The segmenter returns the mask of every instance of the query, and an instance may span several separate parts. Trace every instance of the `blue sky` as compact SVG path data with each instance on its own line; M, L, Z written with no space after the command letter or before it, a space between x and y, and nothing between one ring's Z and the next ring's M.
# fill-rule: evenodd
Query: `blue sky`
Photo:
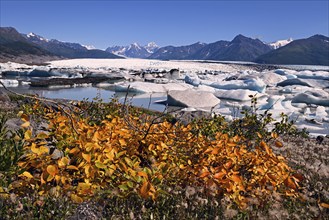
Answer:
M15 27L19 32L24 33L34 32L47 38L52 38L70 42L77 42L82 44L93 45L104 50L107 46L120 45L125 45L135 42L145 44L150 41L155 41L159 46L174 45L185 45L194 43L198 41L208 43L220 40L231 40L238 34L261 39L266 42L270 42L291 37L295 39L303 38L318 34L329 35L329 0L320 1L312 0L278 0L274 1L266 0L251 1L247 0L241 1L188 1L184 0L178 1L93 1L63 0L53 1L43 0L35 1L23 0L19 1L11 0L0 0L0 26L4 27L9 26Z

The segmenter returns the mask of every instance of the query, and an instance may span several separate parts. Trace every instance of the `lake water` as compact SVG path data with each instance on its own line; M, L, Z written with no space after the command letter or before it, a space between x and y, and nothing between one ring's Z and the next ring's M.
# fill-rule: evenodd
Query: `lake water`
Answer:
M37 95L41 97L56 99L81 100L87 99L87 100L91 101L96 97L103 100L104 102L108 102L114 97L118 97L120 102L125 102L126 93L116 93L113 91L107 90L100 88L90 87L92 86L84 87L80 87L58 88L43 88L31 87L27 85L20 85L13 87L9 87L7 88L13 91L19 93ZM166 100L166 94L157 93L152 95L148 94L130 94L127 96L126 103L130 103L134 106L137 106L153 110L160 111L165 111L165 105L154 103L157 101ZM0 89L4 89L1 86Z

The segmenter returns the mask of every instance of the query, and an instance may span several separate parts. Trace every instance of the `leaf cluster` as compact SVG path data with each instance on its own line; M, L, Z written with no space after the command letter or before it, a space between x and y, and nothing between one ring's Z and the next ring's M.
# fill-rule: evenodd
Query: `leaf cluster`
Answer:
M97 118L97 124L94 116L83 115L80 111L60 111L36 103L34 112L41 115L49 126L43 130L34 129L31 125L29 116L22 114L23 126L26 130L24 136L24 155L18 163L20 171L16 181L12 183L9 189L19 195L36 192L40 195L51 195L55 197L66 195L76 202L80 203L91 198L99 192L108 192L108 196L126 197L133 193L137 193L141 198L156 200L160 195L168 193L168 188L180 186L184 188L190 186L201 187L212 196L219 197L227 197L241 208L247 207L251 198L264 199L274 191L290 196L297 196L302 177L294 172L287 164L285 158L275 154L265 140L257 142L253 148L248 147L247 137L217 130L212 130L210 136L203 124L192 123L187 125L172 123L166 120L156 120L155 116L132 114L127 112L123 115L117 110L112 114L107 114ZM273 139L278 136L273 133Z

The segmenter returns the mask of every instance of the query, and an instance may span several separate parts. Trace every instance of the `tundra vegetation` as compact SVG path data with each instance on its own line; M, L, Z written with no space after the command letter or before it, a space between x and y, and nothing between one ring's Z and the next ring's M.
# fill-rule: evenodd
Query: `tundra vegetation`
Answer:
M0 219L97 219L101 218L112 219L273 219L313 218L324 219L328 217L328 176L319 174L307 166L308 161L293 156L294 152L285 145L285 140L294 139L295 146L301 153L302 143L310 141L306 131L298 131L286 115L282 115L281 121L275 122L268 111L263 114L257 114L257 97L252 97L250 110L244 110L242 118L237 118L230 122L220 115L210 118L198 118L186 124L168 114L157 113L123 104L114 99L109 104L99 100L64 103L47 101L37 97L31 99L12 96L12 102L16 102L18 107L10 111L0 110ZM21 121L20 129L8 129L6 122L8 118L19 117ZM328 148L319 143L318 148L327 154ZM328 166L328 160L325 156L320 162Z

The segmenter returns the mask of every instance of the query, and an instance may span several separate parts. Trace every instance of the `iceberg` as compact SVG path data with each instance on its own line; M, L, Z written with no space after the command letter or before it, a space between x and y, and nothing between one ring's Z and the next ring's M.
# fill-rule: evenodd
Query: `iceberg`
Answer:
M240 89L246 89L256 91L260 93L264 93L266 89L266 84L260 79L248 79L246 80L236 80L219 82L215 82L208 85L217 89L231 90Z

